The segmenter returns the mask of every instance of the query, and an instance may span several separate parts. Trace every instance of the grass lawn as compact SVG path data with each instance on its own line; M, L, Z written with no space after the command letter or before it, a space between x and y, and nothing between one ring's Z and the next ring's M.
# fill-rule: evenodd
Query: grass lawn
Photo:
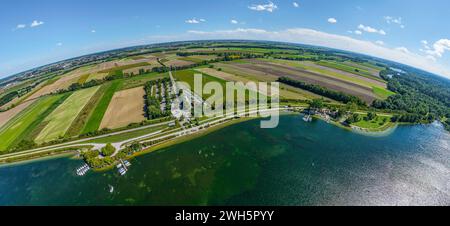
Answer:
M0 152L6 150L10 147L16 144L21 140L27 137L26 135L32 131L40 124L51 111L51 108L55 108L58 104L58 100L64 97L64 95L56 95L42 98L24 110L18 115L11 120L5 125L1 128L0 133Z
M389 90L383 88L377 87L374 86L373 88L373 92L379 97L382 99L386 99L390 96L395 94L395 93Z
M382 130L387 127L390 123L391 116L378 116L374 119L369 121L367 121L363 119L360 121L356 123L351 124L362 128L367 129L370 131L373 131ZM361 116L363 117L367 116L365 114Z
M94 107L94 111L90 114L89 118L82 131L81 130L81 134L83 134L96 131L99 128L104 115L115 92L119 89L122 83L122 81L118 80L116 80L104 85L105 89L105 90L102 96L99 100L98 104Z
M162 125L160 126L152 127L134 131L126 133L116 135L112 135L110 136L84 142L82 143L111 143L124 141L133 138L141 136L155 132L161 130L168 128L168 126L166 125Z
M78 115L90 99L95 93L99 88L99 86L81 90L75 92L67 99L44 120L44 122L49 122L46 126L38 135L35 140L38 143L48 142L49 141L54 140L65 135L65 134L74 120Z

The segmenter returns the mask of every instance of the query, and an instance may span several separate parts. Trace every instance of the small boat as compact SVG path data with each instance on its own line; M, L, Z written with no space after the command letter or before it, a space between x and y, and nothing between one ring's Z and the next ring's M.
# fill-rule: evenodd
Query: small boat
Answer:
M109 187L109 192L112 193L114 192L114 187L112 185L108 185Z
M131 163L129 161L125 160L124 159L123 164L127 167L131 166Z
M125 168L119 168L119 170L118 171L121 176L125 175L127 171Z
M79 176L84 176L90 169L89 165L85 164L84 165L76 169L76 174Z
M311 122L312 120L312 116L308 114L304 116L303 119L305 122Z

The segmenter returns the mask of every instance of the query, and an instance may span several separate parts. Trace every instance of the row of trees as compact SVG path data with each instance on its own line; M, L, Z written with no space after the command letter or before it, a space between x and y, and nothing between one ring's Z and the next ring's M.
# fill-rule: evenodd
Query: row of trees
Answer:
M339 101L346 103L355 103L358 105L365 106L365 102L360 99L360 98L337 91L327 89L327 88L317 85L312 84L308 84L302 81L291 79L287 77L280 77L279 79L278 77L278 82L284 83L289 85L309 91L313 93Z

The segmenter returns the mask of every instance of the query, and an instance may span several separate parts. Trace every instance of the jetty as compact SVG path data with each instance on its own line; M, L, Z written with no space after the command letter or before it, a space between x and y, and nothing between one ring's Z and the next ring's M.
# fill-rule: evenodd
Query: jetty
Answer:
M76 169L76 174L79 176L84 176L90 169L89 165L88 164L84 164L84 165Z
M126 174L128 170L128 167L132 166L131 165L131 163L129 161L125 160L120 160L120 163L116 166L120 175L122 176Z

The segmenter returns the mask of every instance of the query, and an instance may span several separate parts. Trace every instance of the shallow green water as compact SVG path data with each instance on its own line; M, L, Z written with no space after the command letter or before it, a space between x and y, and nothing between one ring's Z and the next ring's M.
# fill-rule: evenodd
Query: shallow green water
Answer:
M259 129L259 120L250 121L228 127L200 138L131 160L132 166L126 176L120 177L115 170L103 173L90 172L84 177L75 176L75 168L81 165L82 161L65 158L60 158L0 168L0 205L107 205L111 204L128 205L180 205L184 204L215 205L402 205L450 205L450 136L438 125L401 126L388 136L374 137L359 135L319 121L304 123L299 116L282 116L277 129ZM108 185L114 186L114 193L108 193Z

